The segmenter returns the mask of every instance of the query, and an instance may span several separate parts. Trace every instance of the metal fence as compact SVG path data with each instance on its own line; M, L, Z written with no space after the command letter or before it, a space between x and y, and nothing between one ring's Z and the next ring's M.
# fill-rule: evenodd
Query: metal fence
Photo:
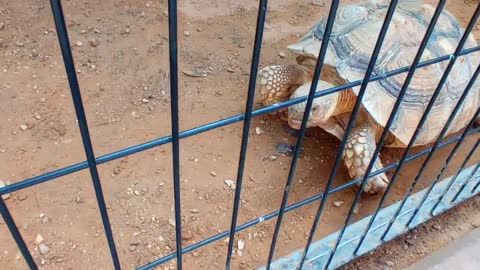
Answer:
M177 4L175 0L168 0L169 41L172 132L170 136L163 137L95 158L92 146L61 4L60 0L51 0L50 2L70 88L87 160L79 163L37 176L0 188L0 194L6 194L88 168L90 172L114 268L120 270L120 264L100 182L97 165L171 142L173 153L173 173L176 243L176 251L163 257L155 259L136 269L149 269L176 258L177 269L182 269L182 255L222 238L229 237L227 259L224 267L230 270L235 233L270 219L277 218L276 224L265 269L328 269L337 267L397 236L479 192L480 180L478 170L480 163L466 169L466 165L479 145L479 138L462 163L460 169L451 177L439 181L442 174L467 136L479 132L480 128L473 125L475 118L479 117L480 107L468 127L459 135L447 139L443 138L454 117L480 73L480 66L475 72L442 131L433 145L412 155L408 153L427 118L430 111L458 57L480 50L480 46L463 49L464 45L475 24L480 12L479 3L454 53L426 61L419 61L446 1L440 0L419 48L412 65L380 74L373 74L373 70L389 25L399 0L391 1L367 68L364 79L316 92L317 84L325 57L328 43L339 4L339 0L332 0L322 43L315 68L309 95L253 110L253 104L263 31L267 8L267 0L260 0L258 14L245 113L237 115L183 131L179 131L178 105L177 22ZM244 122L230 229L188 246L181 246L180 180L179 143L180 139L243 120ZM279 210L263 215L238 226L237 222L250 123L252 117L305 101L307 103ZM335 159L334 165L323 192L289 205L287 201L306 127L306 123L314 98L339 91L360 85L360 91ZM332 183L341 160L347 139L359 110L368 83L406 72L407 76L364 177L358 178L333 188ZM373 166L407 89L416 69L448 60L447 67L423 115L411 140L399 161L372 172ZM305 248L294 252L289 256L273 261L277 238L286 212L320 200ZM351 186L360 183L343 226L340 230L314 243L313 238L329 195ZM395 168L394 173L373 214L352 224L351 220L367 178ZM404 163L427 155L404 197L401 201L387 207L383 205ZM429 187L417 193L413 191L436 149L453 143L455 145ZM38 269L3 199L0 196L0 212L30 269Z

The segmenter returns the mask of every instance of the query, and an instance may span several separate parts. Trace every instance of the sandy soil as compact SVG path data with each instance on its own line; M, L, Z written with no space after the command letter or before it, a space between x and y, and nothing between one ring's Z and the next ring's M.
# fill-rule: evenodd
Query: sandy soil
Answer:
M97 156L170 134L167 10L166 1L104 1L63 1L65 14L94 148ZM85 160L83 149L48 1L44 0L0 1L0 180L15 182ZM257 12L257 1L179 0L180 125L182 130L240 113L244 110ZM43 269L112 269L111 262L89 173L82 171L10 194L6 202L35 259ZM173 252L174 245L171 147L169 144L100 165L99 170L121 263L126 270ZM223 182L236 176L242 127L242 123L236 123L181 140L181 180L184 247L229 228L234 192ZM291 160L290 156L276 152L277 143L294 144L296 138L287 133L277 118L264 115L253 118L238 224L278 209ZM294 57L284 47L294 41L322 15L327 13L328 7L307 1L279 0L270 3L260 65L294 62ZM311 129L305 140L288 202L292 203L323 191L338 145L338 139L317 129ZM246 242L243 250L235 249L233 269L251 269L265 264L275 223L273 219L238 233L236 239ZM286 214L277 247L276 257L283 256L304 245L318 204L314 202ZM354 193L352 188L330 196L315 239L337 230L343 222ZM184 255L185 269L223 269L227 249L226 241L220 240ZM5 224L0 219L0 262L3 269L26 269L25 264ZM406 164L388 201L393 202L402 197L420 162ZM447 7L465 25L474 9L474 1L448 1ZM427 185L451 149L451 145L438 151L426 171L419 188ZM479 135L468 138L443 176L451 175L455 171ZM357 218L370 214L377 202L378 195L363 199ZM384 150L381 157L386 165L399 158L402 150ZM346 171L342 166L336 177L336 186L349 179ZM156 269L175 269L173 260ZM48 253L40 254L39 243L48 246ZM206 77L190 77L194 72L206 72ZM478 162L480 155L477 151L470 163ZM345 201L341 207L335 207L333 201ZM479 38L478 23L474 35ZM258 126L262 134L254 132ZM283 51L287 57L278 56Z

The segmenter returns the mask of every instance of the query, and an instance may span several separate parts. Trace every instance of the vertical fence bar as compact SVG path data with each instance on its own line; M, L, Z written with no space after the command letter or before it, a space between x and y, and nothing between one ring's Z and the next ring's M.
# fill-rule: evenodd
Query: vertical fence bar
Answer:
M34 261L32 256L28 249L28 248L19 231L2 197L0 195L0 212L8 228L14 239L24 258L27 264L31 270L37 270L38 268Z
M441 167L440 171L434 179L432 183L423 196L420 202L415 209L412 215L406 225L408 227L416 216L420 208L423 204L432 190L435 186L439 180L440 176L441 176L451 160L462 144L470 128L473 124L478 116L480 111L480 108L479 108L463 132L460 139L456 144ZM437 139L422 166L426 166L426 165L436 149L437 149L440 142L446 133L458 111L463 104L463 102L470 91L475 81L478 76L480 70L480 66L478 66L468 85L455 107Z
M179 143L179 128L178 105L178 64L177 31L177 0L169 0L168 4L169 43L169 54L170 76L171 106L171 120L172 142L172 157L173 175L175 220L176 242L176 250L177 270L182 270L182 261L181 212L180 179Z
M467 164L467 163L470 159L477 148L479 143L480 143L480 137L470 151L455 175L450 181L445 189L440 196L430 212L432 216L445 195L450 189L460 173ZM453 203L459 194L462 193L465 188L470 180L477 171L477 170L480 165L480 163L477 164L477 165L472 171L460 188L453 198L449 203Z
M462 134L460 139L456 144L444 163L440 172L429 187L418 204L414 211L412 215L406 224L407 227L409 227L412 221L413 221L417 214L419 210L420 209L430 193L437 183L439 179L439 178L449 163L451 158L452 158L462 144L468 132L468 128L467 127ZM475 118L470 122L469 126L474 123L472 122L476 119ZM477 147L476 146L472 149L471 153L473 154L473 150ZM470 158L470 154L465 160L466 161ZM432 153L433 151L429 152ZM432 212L431 210L430 215Z
M96 163L93 149L90 138L88 126L83 105L79 86L68 36L67 29L65 23L61 2L60 0L50 0L51 6L61 50L66 71L68 80L81 134L84 148L97 200L110 252L115 269L120 269L120 264L107 211Z
M399 164L396 169L392 178L393 179L397 177L399 172L410 149L413 145L417 137L420 132L421 128L426 120L430 111L433 106L436 99L447 78L457 59L474 26L477 19L480 13L480 3L476 9L455 51L437 86L437 87L424 113L421 118L413 135L401 159ZM385 231L382 236L382 240L385 240L385 238L402 209L408 198L411 193L415 187L419 178L420 172L424 172L423 171L426 164L425 162L422 167L412 183L396 211L393 216L389 222Z
M345 146L359 110L362 99L367 88L368 83L373 71L385 37L396 7L399 0L392 0L389 6L375 45L360 88L357 99L346 129L336 156L334 166L330 174L324 194L312 225L303 255L300 264L300 268L302 268L306 258L310 246L323 210L324 206L326 203L330 187L336 174L336 171L340 163ZM335 244L323 269L328 269L347 225L346 223L342 230L340 231L339 236ZM358 202L354 201L347 218L347 222L352 214L356 203ZM375 158L372 158L371 165L374 164ZM359 190L360 190L364 187L362 186Z
M317 86L327 49L335 18L339 3L339 0L332 0L330 9L321 46L315 68L310 89L309 92L305 109L303 116L301 125L293 155L289 172L285 187L283 196L271 244L266 268L269 270L273 259L276 243L281 226L285 210L292 181L294 176L299 154L300 152L301 146L305 132L306 126L312 105Z
M257 22L252 59L248 89L248 93L245 112L241 147L239 157L239 161L234 201L229 238L226 265L227 270L231 268L231 261L233 249L236 227L239 208L240 204L241 192L243 180L243 176L249 135L252 112L258 68L261 50L263 35L263 31L267 7L267 0L261 0L259 3L259 8L257 18Z
M426 47L445 4L446 0L440 0L433 15L413 62L400 91L395 104L390 115L381 137L377 146L376 150L363 179L362 180L362 186L366 180L366 176L370 174L373 163L377 159L380 149L383 145L387 133L392 123L405 94L421 59L423 53ZM387 187L378 204L365 230L360 238L359 242L353 254L357 255L358 251L360 248L377 215L381 208L386 197L394 183L394 179L392 179ZM356 198L361 190L361 189L357 190Z

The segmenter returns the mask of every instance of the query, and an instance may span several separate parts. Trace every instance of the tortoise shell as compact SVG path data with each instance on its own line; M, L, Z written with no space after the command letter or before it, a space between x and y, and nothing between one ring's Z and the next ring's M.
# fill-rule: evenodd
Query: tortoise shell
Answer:
M340 7L337 13L328 46L325 64L335 68L339 76L347 81L362 80L388 9L389 2L378 0ZM433 6L418 1L401 0L398 4L387 32L372 75L379 74L411 65L435 10ZM403 144L408 144L440 80L447 66L449 61L445 61L416 69L390 130ZM416 140L415 145L423 145L434 141L441 131L472 76L480 61L480 54L476 52L458 58L433 106L425 123ZM377 122L384 127L408 73L404 73L369 83L362 101L363 105ZM451 13L443 10L425 49L421 61L427 60L454 53L464 31ZM320 48L327 18L323 17L296 43L287 47L302 57L316 58ZM459 131L467 125L474 115L480 103L480 80L477 80L449 128L447 135ZM463 48L470 48L478 45L471 34ZM361 86L351 88L357 96Z

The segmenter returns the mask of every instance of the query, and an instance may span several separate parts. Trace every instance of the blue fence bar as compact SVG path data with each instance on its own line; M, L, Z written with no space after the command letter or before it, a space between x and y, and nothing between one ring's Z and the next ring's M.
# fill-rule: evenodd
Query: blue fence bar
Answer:
M439 17L444 7L446 0L441 0L438 4L423 38L413 62L412 67L409 71L400 91L391 113L380 138L366 172L359 189L356 193L354 200L355 202L350 209L343 230L344 231L349 222L354 209L360 195L367 180L367 177L370 173L382 147L391 126L397 114L399 108L410 83L421 59L423 53L432 34ZM382 206L386 195L384 195L379 202L376 209L373 214L366 229L360 239L359 243L354 252L355 255L360 248L375 218ZM389 192L394 183L393 179L386 188L385 194ZM337 241L340 242L341 238Z
M328 17L324 33L320 50L318 55L313 77L307 100L307 102L303 116L301 125L294 151L289 172L286 183L279 212L271 244L266 268L269 269L273 259L275 248L284 214L292 181L295 173L298 158L305 133L306 126L310 113L320 74L327 50L328 45L339 3L339 0L332 0L332 1Z
M5 194L38 184L47 181L79 171L88 168L87 160L75 164L40 175L36 176L20 181L15 182L7 186L0 189L0 194ZM96 164L101 164L121 158L171 142L172 136L165 136L160 138L126 148L107 154L100 156L96 158ZM179 133L179 138L182 139L220 127L244 120L244 114L239 114L221 120L215 121L186 130ZM286 107L303 102L307 99L307 95L260 108L252 111L252 116L256 116L277 110ZM360 85L362 80L357 80L346 84L329 88L315 93L315 97L319 97ZM371 77L369 82L377 81L406 72L411 68L409 66L401 68L376 75ZM417 68L435 64L452 58L454 55L446 55L429 60L422 61ZM459 55L465 55L474 52L480 51L480 45L464 50Z
M307 254L320 219L321 214L326 203L328 194L327 190L330 189L330 186L336 174L336 170L341 162L342 156L349 136L360 108L361 102L366 91L369 80L373 71L384 40L397 5L398 0L392 0L389 6L373 51L362 82L354 108L352 112L339 148L336 156L334 165L325 188L325 194L317 211L314 222L310 231L309 237L301 260L300 267L303 267ZM343 228L340 232L337 240L323 269L328 269L329 266L334 256L347 224ZM363 182L352 204L352 206L347 216L347 223L353 212L353 210L358 201L359 195L366 181L363 178ZM373 166L376 157L373 157L369 165ZM378 155L379 148L376 149Z
M243 128L241 148L239 157L239 161L234 201L228 246L226 265L227 270L231 268L231 260L233 249L236 225L240 202L243 177L246 154L251 121L257 75L261 49L261 45L263 37L263 31L267 7L267 0L260 0L259 6L253 52L248 89L247 99L244 119L245 119Z
M430 212L430 215L434 215L437 208L442 201L445 195L450 189L455 182L457 178L460 173L465 167L467 163L470 159L477 148L479 143L480 143L480 138L479 138L474 146L468 154L466 158L464 160L457 172L452 178L445 188L432 208ZM472 172L471 177L475 174L477 169L474 169ZM463 190L463 185L459 192L460 194ZM478 165L477 163L477 168L480 166L480 162ZM441 173L437 176L437 178L439 177Z
M112 260L115 269L120 269L120 264L108 215L103 194L92 145L89 133L88 126L83 105L79 86L68 36L60 0L51 0L50 2L58 37L63 58L68 80L81 134L84 148L87 159L88 167L91 175L98 204Z
M462 144L465 138L469 128L473 125L480 113L480 107L471 120L469 124L462 134L460 139L452 150L443 164L438 175L434 179L431 185L422 198L420 202L414 211L410 219L407 223L407 226L409 226L415 217L430 193L437 183L440 177L459 148ZM466 88L464 92L457 103L449 118L441 131L439 136L434 144L430 153L427 157L422 166L426 166L433 153L435 152L440 141L446 133L456 115L463 104L463 102L469 93L478 76L480 69L479 65Z
M428 196L437 183L439 179L435 178L431 185L429 187L426 191L424 195L421 199L414 211L412 215L406 224L408 227L412 224L411 223L416 216L419 210L423 205L423 204L428 197ZM462 134L461 138L460 139L456 144L453 150L452 150L447 158L447 161L444 163L444 167L446 167L451 159L462 144L464 140L466 137L467 130L465 130ZM475 119L475 117L470 124L471 125ZM434 148L430 153L430 154L434 152ZM473 151L476 147L472 149ZM442 169L444 169L443 166ZM480 108L479 111L480 113ZM427 158L428 160L428 155Z
M435 91L423 115L405 151L404 157L410 149L412 147L417 136L420 132L420 130L427 118L429 113L445 82L455 63L459 53L462 49L470 34L473 28L480 13L480 3L476 9L457 47L453 56L445 70L442 77L439 82ZM429 154L426 160L422 165L419 172L410 186L407 192L398 209L390 221L382 237L384 240L396 219L407 199L415 187L427 163L433 154ZM396 178L402 166L402 161L396 169L392 179Z
M177 32L177 4L176 0L168 0L169 44L169 53L170 75L171 109L171 120L172 142L172 155L173 177L174 204L175 216L175 226L177 269L182 270L182 261L181 212L180 175L179 146L179 130L178 107L178 67Z
M37 270L38 268L31 254L28 249L28 248L15 223L5 203L4 199L0 195L0 213L14 239L28 266L32 270Z
M455 195L450 202L450 203L454 203L458 198L461 193L462 193L469 183L471 178L473 177L480 166L480 163L479 163L472 172L471 174L465 181L462 185L461 187ZM480 138L479 138L473 149L471 151L472 154L478 147L480 140ZM478 183L472 188L471 193L472 193L477 189L479 184ZM480 184L480 181L479 182Z

